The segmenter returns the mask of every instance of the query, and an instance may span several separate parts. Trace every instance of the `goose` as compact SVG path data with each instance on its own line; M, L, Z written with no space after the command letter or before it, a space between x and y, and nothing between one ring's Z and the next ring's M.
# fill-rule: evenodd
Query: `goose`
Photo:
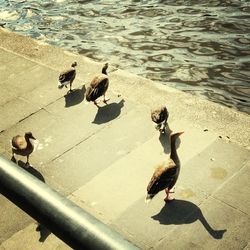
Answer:
M105 63L102 69L102 73L94 77L91 82L89 87L87 88L86 93L86 99L88 102L93 101L96 106L98 106L98 104L97 100L100 96L104 96L103 102L107 104L108 99L105 98L105 95L109 85L109 80L107 74L108 63Z
M67 87L67 85L70 84L70 90L69 90L71 93L72 89L72 84L75 78L76 74L76 69L75 69L77 65L77 62L73 62L70 69L64 71L60 73L59 77L58 88L61 89L64 87L68 88Z
M153 122L157 124L155 127L158 130L163 133L166 132L167 121L169 114L167 109L166 106L160 106L156 108L151 110L151 118Z
M179 132L175 133L170 134L170 141L171 149L170 158L165 162L164 162L158 166L154 172L152 177L147 187L147 195L145 201L148 202L159 192L165 189L166 195L166 199L165 197L164 201L167 202L174 199L170 196L171 190L174 186L175 185L179 175L180 169L180 161L178 157L175 142L176 144L176 139L182 134L185 132Z
M25 165L25 166L29 166L29 155L33 152L34 148L33 144L31 143L30 139L36 140L34 136L33 136L31 132L26 132L24 136L17 135L12 138L12 158L11 160L16 163L15 154L18 155L25 156L27 157L27 161Z

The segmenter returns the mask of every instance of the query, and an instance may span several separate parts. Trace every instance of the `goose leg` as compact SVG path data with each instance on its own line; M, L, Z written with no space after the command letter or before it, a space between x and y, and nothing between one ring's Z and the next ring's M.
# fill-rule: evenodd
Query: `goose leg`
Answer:
M164 127L163 123L160 123L159 125L159 129L160 133L164 133Z
M70 88L69 92L72 92L72 82L70 82Z
M27 160L25 164L25 167L28 168L29 168L30 164L29 163L29 155L27 155Z
M163 125L162 132L165 133L166 133L168 124L167 125L167 121L166 119L163 123Z
M159 128L160 133L165 133L165 128L164 123L163 121L160 125L160 130Z
M98 103L101 102L96 100L95 99L94 104L98 107L99 107Z
M157 124L156 126L155 124L155 129L160 131L161 128L161 124Z
M12 151L12 156L11 161L15 163L17 162L15 156L13 152Z
M103 102L106 104L108 103L106 102L110 100L110 98L105 98L105 93L104 96Z
M166 133L167 121L166 119L165 121L163 121L160 125L160 132L162 133Z
M166 188L165 190L166 194L166 196L164 200L166 202L174 200L174 197L170 196L170 193L173 193L173 191Z

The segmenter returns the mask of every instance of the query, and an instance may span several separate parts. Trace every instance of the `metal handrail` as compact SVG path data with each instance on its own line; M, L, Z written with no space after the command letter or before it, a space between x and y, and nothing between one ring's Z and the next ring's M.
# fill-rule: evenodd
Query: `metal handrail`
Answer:
M0 192L11 201L40 223L50 230L50 231L67 244L74 249L122 249L126 250L131 249L138 249L137 247L125 239L119 234L97 219L85 211L80 207L51 188L46 184L41 181L17 165L6 159L0 156Z

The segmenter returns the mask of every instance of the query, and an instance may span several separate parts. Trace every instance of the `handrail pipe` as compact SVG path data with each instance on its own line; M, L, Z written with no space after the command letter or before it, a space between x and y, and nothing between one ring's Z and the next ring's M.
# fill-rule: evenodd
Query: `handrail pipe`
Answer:
M96 249L109 250L113 249L118 250L131 250L138 249L136 246L124 238L117 232L113 230L77 205L57 192L28 172L12 162L0 156L0 191L3 195L45 227L72 248L77 250L90 249Z

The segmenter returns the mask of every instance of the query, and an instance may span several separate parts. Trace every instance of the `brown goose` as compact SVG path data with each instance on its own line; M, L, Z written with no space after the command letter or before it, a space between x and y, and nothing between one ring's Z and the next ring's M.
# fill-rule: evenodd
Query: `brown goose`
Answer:
M157 124L156 127L157 130L160 130L160 132L166 132L167 121L169 114L167 109L166 106L161 106L156 108L152 110L151 111L151 117L152 121L156 123Z
M179 132L170 135L170 140L171 150L170 157L168 160L157 167L147 187L147 196L145 201L148 202L159 192L165 189L166 195L167 195L165 199L164 199L166 202L173 199L174 198L170 197L171 190L174 186L178 178L180 170L180 162L178 157L175 143L177 138L184 132Z
M30 139L32 139L36 140L34 136L33 136L31 132L26 132L28 133L25 133L24 137L19 135L17 135L12 138L12 158L11 160L16 163L15 154L17 155L26 156L27 158L26 166L29 166L29 155L33 152L34 148L33 144L31 143Z
M71 68L60 73L59 77L58 88L61 89L64 87L68 88L67 87L67 85L70 84L70 90L69 90L71 93L72 89L72 84L75 78L76 74L76 69L75 69L77 65L77 62L73 62L75 63L72 63Z
M108 63L107 63L103 66L102 71L102 73L94 77L86 91L86 99L88 102L93 101L95 105L98 105L98 102L96 101L99 97L103 95L104 97L103 102L106 103L110 99L106 99L105 96L107 90L109 85L109 80L107 74Z

